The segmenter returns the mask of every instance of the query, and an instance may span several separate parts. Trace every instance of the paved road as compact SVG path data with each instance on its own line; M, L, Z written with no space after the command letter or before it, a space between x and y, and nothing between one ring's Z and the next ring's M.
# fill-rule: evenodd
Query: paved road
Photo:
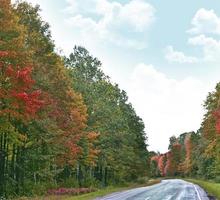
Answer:
M160 183L152 186L133 189L121 192L113 193L107 196L99 198L96 198L96 200L208 200L207 194L206 194L204 190L197 185L181 180L177 179L174 179L170 180L164 180Z

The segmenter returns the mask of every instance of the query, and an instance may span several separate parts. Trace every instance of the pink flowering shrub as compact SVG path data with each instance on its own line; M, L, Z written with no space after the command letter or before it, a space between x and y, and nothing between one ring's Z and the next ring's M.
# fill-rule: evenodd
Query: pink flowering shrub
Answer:
M95 191L94 189L88 188L60 188L56 189L52 189L48 190L48 194L51 195L76 195L88 193Z

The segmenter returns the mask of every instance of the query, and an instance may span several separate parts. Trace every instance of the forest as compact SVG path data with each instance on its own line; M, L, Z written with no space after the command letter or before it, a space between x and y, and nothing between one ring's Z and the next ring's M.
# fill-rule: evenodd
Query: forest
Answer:
M165 177L166 176L189 177L202 179L209 180L213 180L218 183L220 182L220 83L218 83L214 91L209 93L204 103L204 107L206 110L201 126L199 130L195 132L189 132L181 134L177 137L174 136L170 137L169 148L168 146L169 151L163 154L154 152L151 152L151 174L156 177L159 176Z
M61 56L57 51L51 36L49 23L43 21L39 13L40 7L31 5L25 2L19 2L15 5L11 4L10 0L0 0L0 197L4 197L43 194L49 189L64 187L103 187L136 180L140 177L145 176L149 173L149 153L147 149L147 139L143 122L129 102L126 92L120 89L118 85L111 82L110 78L103 72L101 62L90 54L84 47L75 46L69 56Z
M82 188L91 190L95 188L103 188L107 186L135 182L145 177L149 178L188 177L199 179L211 180L220 183L220 82L216 86L215 91L209 93L203 105L206 110L201 127L197 131L183 133L178 136L171 136L167 153L148 151L147 136L143 120L137 115L124 90L120 89L118 84L112 82L110 77L103 72L101 62L84 47L80 46L73 46L72 52L69 56L63 55L58 51L52 38L50 30L50 25L41 18L39 5L33 6L25 2L19 2L12 4L10 0L0 0L0 198L41 195L58 188Z

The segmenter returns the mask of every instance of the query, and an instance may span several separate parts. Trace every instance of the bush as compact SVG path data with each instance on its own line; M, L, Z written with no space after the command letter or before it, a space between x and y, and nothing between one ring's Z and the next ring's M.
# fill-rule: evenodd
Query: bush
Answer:
M84 187L98 187L100 184L100 182L96 179L93 177L86 177L88 178L84 179L83 184Z
M148 177L141 177L137 179L137 183L140 184L144 184L148 183L149 179Z
M72 178L69 178L67 179L61 183L59 183L59 186L66 188L78 188L79 186L78 181L76 179Z
M25 181L24 187L22 189L21 194L27 196L44 195L50 187L51 188L55 188L58 186L53 182L42 182L34 184L32 183L34 182L28 181L26 183Z
M51 195L76 195L88 193L95 191L94 189L88 188L60 188L56 189L52 189L48 190L48 194Z
M216 176L214 180L216 183L220 183L220 176Z

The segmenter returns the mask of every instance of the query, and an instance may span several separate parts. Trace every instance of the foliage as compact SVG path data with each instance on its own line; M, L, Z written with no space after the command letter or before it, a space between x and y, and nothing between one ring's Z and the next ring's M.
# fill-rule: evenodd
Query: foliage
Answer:
M207 179L212 179L218 182L218 178L220 175L220 137L219 133L220 117L220 82L216 86L215 91L208 94L207 98L204 104L206 111L201 127L196 133L194 132L183 133L178 137L172 136L170 139L169 152L165 154L167 159L166 160L165 171L164 176L171 176L178 175L192 177L199 177ZM160 157L164 156L164 154L159 154L151 158L151 169L153 176L158 176L157 171L163 168L162 160L158 161ZM155 160L157 161L155 164Z
M137 179L141 176L145 176L148 172L148 154L143 120L138 117L128 99L126 92L120 89L117 84L113 84L107 76L101 70L102 64L97 58L93 58L84 47L75 47L73 53L67 58L61 57L55 50L55 46L51 36L49 24L43 21L39 14L40 6L33 6L25 2L18 2L12 6L9 0L0 0L0 125L0 197L8 197L16 195L26 195L43 194L49 188L57 188L67 185L71 187L79 187L104 186ZM70 194L76 190L64 190Z
M131 105L127 102L128 98L125 91L119 89L117 84L111 84L109 77L104 74L101 69L101 63L97 58L93 58L85 48L81 47L74 47L74 52L70 54L69 58L64 59L70 75L73 81L73 87L77 92L81 93L88 110L88 125L87 130L100 133L96 145L96 146L99 151L97 162L97 166L91 169L97 179L104 185L108 184L110 182L116 182L124 180L134 180L139 176L146 175L147 163L147 153L145 141L144 125L142 120L137 116ZM85 163L79 162L81 169L84 169L86 174L86 167ZM85 177L87 175L81 175Z
M92 192L96 191L94 189L86 188L60 188L56 189L52 189L48 190L48 194L51 195L76 195L83 194L91 192Z

